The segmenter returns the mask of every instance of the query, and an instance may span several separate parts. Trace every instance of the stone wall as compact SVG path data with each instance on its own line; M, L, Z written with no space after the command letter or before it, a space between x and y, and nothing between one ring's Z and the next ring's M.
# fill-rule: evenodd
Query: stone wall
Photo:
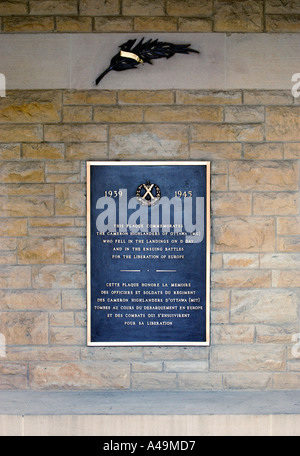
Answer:
M0 102L0 389L167 389L172 390L217 389L298 389L300 382L300 354L297 343L300 330L300 215L299 208L300 112L299 98L293 98L290 90L249 90L243 62L239 87L229 91L218 85L211 90L166 89L162 90L121 90L118 86L109 90L75 90L62 88L45 79L44 90L19 90L8 90ZM87 160L208 160L212 162L211 347L86 347L86 190L85 164ZM300 32L300 0L42 0L0 0L0 40L18 34L84 33L133 32L243 32L258 33L267 40L272 32L281 33ZM9 69L21 73L18 63L23 55L13 54L13 63L5 59ZM248 64L255 61L256 54L249 43L239 57L249 56ZM280 47L289 55L289 41L285 35ZM287 72L288 82L279 88L291 87L290 79L295 67ZM271 58L275 63L277 46L273 45ZM256 89L265 88L260 80Z
M299 330L300 244L299 183L300 135L300 107L289 91L236 90L232 91L174 90L152 91L98 90L83 91L67 90L8 91L6 98L0 99L0 332L6 341L0 352L0 389L207 389L294 389L300 386L300 362L296 343ZM154 159L181 160L210 160L212 165L211 347L86 347L86 205L85 160L108 160Z
M15 32L37 32L42 33L59 32L195 32L300 32L300 0L131 0L1 0L0 5L1 31L6 33Z

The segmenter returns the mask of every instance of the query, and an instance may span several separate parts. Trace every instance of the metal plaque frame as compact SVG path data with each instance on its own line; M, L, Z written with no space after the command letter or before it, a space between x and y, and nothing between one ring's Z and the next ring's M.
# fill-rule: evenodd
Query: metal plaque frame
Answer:
M210 241L211 230L210 211L210 161L131 161L122 162L108 161L88 161L87 164L87 345L90 346L181 346L210 346ZM186 166L205 167L206 184L205 193L205 216L206 220L205 227L205 261L205 269L206 273L205 280L205 340L199 341L167 341L163 340L155 341L132 341L128 340L116 341L92 341L92 332L91 327L93 319L91 310L92 306L91 295L93 266L91 262L91 254L93 247L91 240L92 229L91 222L92 211L91 202L92 193L91 184L92 184L91 171L92 167L123 167L126 174L126 167L137 167L135 166L146 167L184 167ZM148 260L152 262L156 260Z

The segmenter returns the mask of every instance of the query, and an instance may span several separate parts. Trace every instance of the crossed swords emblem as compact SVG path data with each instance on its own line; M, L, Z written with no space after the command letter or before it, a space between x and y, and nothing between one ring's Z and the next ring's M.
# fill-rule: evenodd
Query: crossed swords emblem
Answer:
M137 200L143 205L148 206L153 206L160 200L161 196L161 192L159 187L155 184L151 184L150 181L147 181L146 184L142 184L137 188L136 195Z

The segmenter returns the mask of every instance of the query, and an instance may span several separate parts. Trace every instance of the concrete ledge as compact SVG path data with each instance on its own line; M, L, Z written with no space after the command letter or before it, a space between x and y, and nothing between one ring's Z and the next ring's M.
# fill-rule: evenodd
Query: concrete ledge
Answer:
M185 56L175 56L166 63L165 59L155 61L154 65L141 65L134 71L112 72L100 82L98 89L131 89L135 90L184 89L207 90L215 89L224 90L243 89L290 90L294 84L291 80L293 73L299 73L300 33L271 34L267 33L154 33L85 33L25 34L1 33L0 48L1 71L6 77L7 89L31 90L44 89L96 89L93 84L96 77L108 67L111 59L118 51L119 45L132 38L156 39L180 43L189 43L202 53ZM22 71L16 71L16 60Z
M215 435L279 435L296 436L300 435L300 390L292 391L245 392L240 391L220 392L209 391L189 392L138 392L84 391L52 392L24 392L0 391L0 436L9 435L37 436L41 435L92 436L192 436Z

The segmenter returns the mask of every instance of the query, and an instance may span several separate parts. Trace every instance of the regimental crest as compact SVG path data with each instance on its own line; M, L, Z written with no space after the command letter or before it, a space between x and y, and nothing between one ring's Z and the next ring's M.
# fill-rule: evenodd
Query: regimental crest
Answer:
M142 184L137 188L136 193L136 197L140 204L141 204L145 206L154 206L161 198L161 191L158 185L150 183L150 181L147 181L146 184Z
M120 50L111 60L110 65L103 73L99 75L95 81L96 86L106 74L112 70L117 71L123 71L129 69L136 69L140 64L147 63L152 64L152 59L157 59L164 58L168 59L176 54L180 54L199 53L199 51L190 48L190 44L175 44L151 39L145 42L143 37L135 46L136 40L137 39L129 40L120 46Z

